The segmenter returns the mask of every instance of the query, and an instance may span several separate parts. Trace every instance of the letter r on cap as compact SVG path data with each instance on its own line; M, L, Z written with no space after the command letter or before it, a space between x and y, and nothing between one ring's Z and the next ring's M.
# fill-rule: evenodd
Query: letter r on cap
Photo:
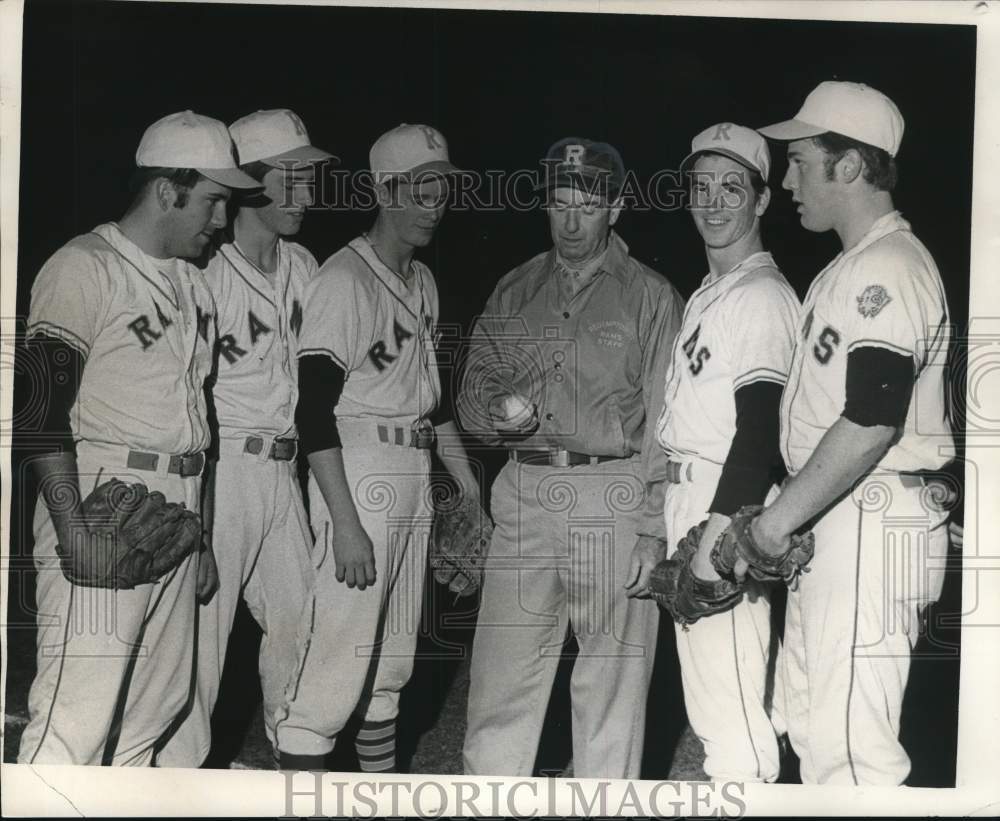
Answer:
M428 149L432 150L443 147L437 139L436 132L431 128L427 126L420 126L420 129L425 137Z
M297 135L302 136L306 135L306 131L304 125L298 115L289 110L286 113L294 128Z
M728 132L732 125L731 123L723 123L718 125L717 125L715 133L713 137L713 141L725 140L726 141L730 140Z
M582 165L582 160L585 153L585 149L583 145L579 144L568 144L565 148L564 162L567 164L576 165Z

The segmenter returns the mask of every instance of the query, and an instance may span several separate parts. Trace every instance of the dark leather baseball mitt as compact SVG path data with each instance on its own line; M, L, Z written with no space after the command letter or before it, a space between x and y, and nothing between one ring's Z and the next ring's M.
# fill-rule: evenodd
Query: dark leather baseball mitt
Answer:
M202 531L200 517L180 503L168 503L160 491L149 492L141 483L129 485L117 479L112 479L97 487L82 503L82 520L72 524L72 544L57 546L63 574L71 582L80 586L120 589L131 589L139 585L154 582L175 568L191 553L200 547Z
M793 589L801 572L808 572L808 564L814 554L814 537L812 533L794 534L787 549L779 554L771 554L763 551L754 538L750 528L752 522L764 508L758 505L743 506L733 517L729 526L720 536L713 547L711 558L714 567L721 576L731 578L738 559L742 558L748 565L747 574L761 582L783 581Z
M678 549L672 557L657 564L650 573L649 588L651 597L672 616L677 623L686 626L694 623L701 618L732 609L743 599L743 586L727 579L705 580L697 577L691 569L691 561L697 552L707 521L691 528L678 544Z

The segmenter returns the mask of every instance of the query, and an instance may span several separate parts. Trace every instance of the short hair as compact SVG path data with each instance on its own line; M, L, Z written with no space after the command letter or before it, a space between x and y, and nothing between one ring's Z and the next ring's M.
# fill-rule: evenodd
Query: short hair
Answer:
M862 175L864 180L878 190L890 192L894 189L898 176L896 161L885 150L834 132L825 132L812 138L814 144L824 152L824 166L827 179L832 181L836 164L851 149L856 150L862 158L863 164Z
M136 200L144 193L150 184L157 179L163 178L170 182L177 192L176 208L183 208L187 204L189 192L203 177L198 170L190 168L150 167L137 167L129 180L129 191Z
M759 199L767 188L767 183L759 172L752 169L747 169L750 171L749 180L754 191Z

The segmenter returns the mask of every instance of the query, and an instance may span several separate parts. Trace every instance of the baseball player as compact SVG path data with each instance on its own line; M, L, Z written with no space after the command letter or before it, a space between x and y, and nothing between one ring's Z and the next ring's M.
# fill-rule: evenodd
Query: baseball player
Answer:
M645 474L641 453L659 411L666 359L679 323L682 303L673 287L659 274L629 256L627 246L612 229L620 214L624 166L617 149L605 143L569 137L554 144L547 154L544 188L553 247L502 277L473 328L458 406L463 426L489 444L507 446L510 458L492 487L493 533L473 649L464 767L467 774L531 775L554 676L568 630L576 637L580 650L572 673L573 769L577 777L638 778L643 743L646 700L653 660L659 614L651 603L626 598L622 590L637 532L663 535L662 509L649 520L643 514Z
M942 467L954 450L945 408L945 361L950 335L945 293L935 263L893 204L892 192L904 121L895 103L875 89L852 82L824 82L811 92L795 118L760 130L765 136L786 141L789 167L782 186L791 192L804 227L815 232L836 231L844 250L815 278L805 299L789 376L781 407L781 449L791 476L776 501L751 523L750 533L765 551L779 554L794 531L810 522L816 542L811 568L788 600L783 663L788 731L806 783L899 784L908 776L909 759L898 739L901 705L920 611L940 594L947 541L946 516L926 493L924 472Z
M29 694L30 719L20 742L20 763L150 765L159 740L186 706L191 687L197 597L210 597L216 581L211 549L191 556L157 582L120 590L72 584L60 573L59 550L71 544L82 517L80 502L98 483L114 477L141 483L192 510L199 510L204 452L209 440L203 384L210 369L215 335L215 305L201 271L188 261L203 254L214 232L226 224L225 207L232 190L257 188L258 183L236 168L225 124L188 111L165 117L148 127L137 150L133 202L120 222L102 224L58 250L43 267L32 289L28 337L46 359L51 377L44 427L59 449L33 460L41 493L34 520L38 612L37 672Z
M219 578L219 592L199 615L198 688L192 712L158 757L158 764L198 767L210 749L210 717L217 698L230 632L241 592L263 632L259 658L266 735L280 756L283 744L278 718L285 710L286 694L293 679L300 688L320 683L297 678L310 632L301 623L309 606L314 574L310 558L312 539L297 479L294 413L297 401L296 339L302 327L304 289L318 268L310 252L290 239L300 230L306 208L312 204L316 164L336 158L311 144L302 120L289 109L259 111L235 121L230 128L242 169L264 187L240 201L230 237L215 250L205 274L217 304L219 343L212 396L218 427L218 461L209 463L215 472L213 544Z
M315 628L303 675L317 668L327 684L324 693L312 695L299 690L289 709L312 715L318 704L325 721L319 732L302 728L281 750L297 755L283 758L283 766L320 770L339 733L355 711L365 716L356 743L361 769L372 772L395 770L395 727L400 691L411 675L419 620L430 523L429 492L430 448L439 440L438 455L465 493L478 500L478 487L451 422L435 414L441 392L433 343L438 313L438 297L434 276L413 254L430 242L443 215L449 188L447 174L454 171L443 135L431 126L404 124L383 134L371 148L370 159L379 206L373 228L330 257L306 288L299 346L299 400L296 418L303 452L308 455L310 508L318 558Z
M710 271L685 307L682 327L674 343L663 408L657 427L657 439L669 457L664 516L671 552L691 527L708 520L692 569L699 578L719 579L710 561L710 550L734 513L745 504L761 504L783 470L778 444L779 401L790 363L798 310L798 298L761 242L760 221L771 199L767 181L771 160L765 140L755 131L732 123L718 123L697 134L681 169L689 174L692 218L704 242ZM731 610L703 618L688 627L675 626L688 718L705 749L704 771L713 780L774 781L780 772L777 742L764 702L771 633L769 599L758 591ZM642 595L658 553L643 542L634 551L629 596Z

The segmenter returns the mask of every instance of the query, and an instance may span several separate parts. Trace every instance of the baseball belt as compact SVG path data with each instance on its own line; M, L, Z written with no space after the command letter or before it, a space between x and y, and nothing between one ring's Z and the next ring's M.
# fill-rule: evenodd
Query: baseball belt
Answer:
M692 464L690 461L686 462L681 462L669 460L666 466L666 481L674 484L678 484L685 480L692 481Z
M298 442L295 438L275 438L272 442L268 452L268 458L280 461L292 461L297 457ZM267 441L262 437L250 436L244 442L243 451L248 454L260 456Z
M167 472L185 477L200 475L205 465L205 452L183 455L170 455L133 450L129 450L125 466L131 469L156 472L161 458L169 458Z
M556 448L542 449L510 449L509 453L512 460L521 464L544 465L555 467L566 467L582 465L592 465L624 458L620 456L600 456L581 453Z
M919 470L921 471L901 472L898 475L899 480L903 487L908 488L918 488L925 487L936 482L946 485L953 485L954 481L947 472L928 470Z
M409 428L380 424L376 425L379 442L406 447L411 447L419 449L428 449L432 447L436 439L435 430L428 420L418 420Z

